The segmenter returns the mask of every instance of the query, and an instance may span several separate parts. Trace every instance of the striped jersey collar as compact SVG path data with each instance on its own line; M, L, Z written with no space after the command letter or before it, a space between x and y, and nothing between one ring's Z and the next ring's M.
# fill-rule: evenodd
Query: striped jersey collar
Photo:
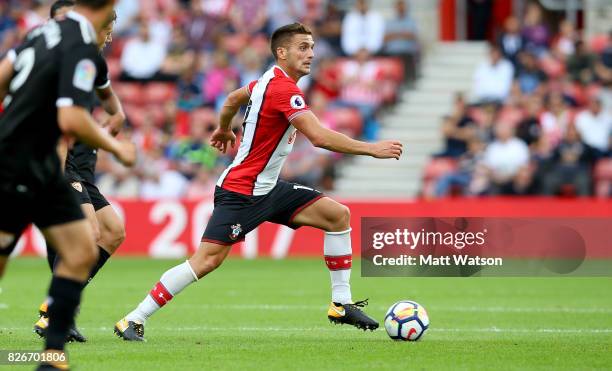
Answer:
M85 42L88 43L92 43L97 44L97 36L94 28L91 22L83 15L73 10L66 13L66 17L74 20L78 22L81 27L82 34Z
M277 68L281 71L282 71L285 76L288 77L290 76L279 66L278 65L274 65L273 68Z

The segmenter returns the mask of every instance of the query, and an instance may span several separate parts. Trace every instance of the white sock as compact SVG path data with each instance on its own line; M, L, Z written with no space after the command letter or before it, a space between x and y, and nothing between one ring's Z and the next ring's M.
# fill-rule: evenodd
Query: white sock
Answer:
M129 313L125 318L129 321L134 321L142 323L179 293L186 287L198 279L195 273L187 261L166 271L161 277L160 280L138 306L136 309Z
M332 294L332 301L340 304L352 303L350 284L350 278L352 262L352 256L351 239L350 235L351 229L340 232L326 232L324 239L324 256L327 267L330 271Z

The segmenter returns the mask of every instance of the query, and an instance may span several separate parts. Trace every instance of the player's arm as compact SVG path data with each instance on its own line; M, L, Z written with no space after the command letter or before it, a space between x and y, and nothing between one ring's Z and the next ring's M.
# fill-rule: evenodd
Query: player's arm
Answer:
M0 64L0 102L2 102L8 93L10 83L12 79L14 72L13 67L13 63L12 59L8 57L3 58Z
M114 154L117 159L127 165L132 165L136 159L136 151L132 143L118 141L97 125L89 112L93 103L94 83L97 73L97 68L95 62L99 56L95 46L91 44L73 46L63 51L60 67L57 99L58 115L57 120L60 128L64 134L77 137L82 142L92 147L102 149Z
M110 133L113 135L117 135L121 129L126 119L126 117L123 108L119 99L110 85L106 87L96 89L97 95L101 102L103 108L110 116L103 126L108 128Z
M248 85L235 90L230 93L226 99L220 111L220 126L212 133L210 142L212 146L216 148L220 151L226 153L228 146L228 141L232 147L234 147L236 138L231 129L231 121L239 110L241 106L248 104L250 97L250 90L254 85L254 81Z
M220 128L227 130L231 130L231 122L233 118L239 110L241 106L248 104L250 97L250 93L249 86L245 86L231 92L226 99L220 111Z
M378 158L392 158L399 159L402 153L402 145L399 141L393 140L387 140L374 143L365 142L353 139L345 135L329 129L321 125L317 117L311 111L307 111L291 119L291 124L308 138L314 146L326 149L334 152L357 155L366 155Z
M131 143L118 141L98 126L86 108L75 105L68 105L58 108L58 121L60 128L65 134L77 137L82 142L94 148L99 148L107 151L113 154L120 161L126 165L133 165L136 159L136 153L134 145Z

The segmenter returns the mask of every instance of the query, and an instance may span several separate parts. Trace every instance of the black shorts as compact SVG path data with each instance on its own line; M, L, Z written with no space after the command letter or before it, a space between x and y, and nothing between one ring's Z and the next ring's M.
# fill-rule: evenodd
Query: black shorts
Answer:
M91 183L87 181L70 178L67 175L67 179L70 184L73 191L77 198L80 202L80 204L92 204L95 211L97 211L111 204L108 201L100 192L96 185Z
M324 196L320 191L297 184L279 181L276 185L268 194L260 196L249 196L216 187L214 199L214 210L203 235L202 241L225 245L230 245L244 240L245 235L266 221L288 226L295 229L300 227L292 223L294 217L302 210Z
M22 232L30 223L34 223L40 229L84 219L79 203L58 167L58 171L43 183L29 184L0 177L0 203L1 207L0 214L0 255L10 255Z

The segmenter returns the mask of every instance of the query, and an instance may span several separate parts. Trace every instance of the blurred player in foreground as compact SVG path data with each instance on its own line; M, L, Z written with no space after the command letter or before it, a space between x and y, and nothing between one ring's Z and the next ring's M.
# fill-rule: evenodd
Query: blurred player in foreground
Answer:
M97 150L77 140L69 151L65 140L60 140L60 160L65 159L65 177L70 184L74 193L80 201L82 209L92 228L99 253L98 260L91 273L88 282L92 280L95 275L124 240L125 236L124 226L121 220L110 204L95 185L95 170L97 159ZM125 116L120 101L112 89L105 60L102 55L98 61L97 74L94 84L96 93L104 109L110 116L103 126L107 128L111 134L116 135L120 130L125 120ZM74 0L58 0L51 7L51 19L61 20L74 6ZM48 324L48 302L44 301L39 308L39 319L34 326L34 331L41 337L45 337ZM108 26L102 30L98 38L98 46L101 53L105 46L112 41L112 32L116 17L115 14ZM47 258L51 272L60 260L51 245L47 243ZM87 340L73 324L69 332L68 341L84 342Z
M115 325L114 333L126 340L144 341L144 324L147 319L186 287L219 267L228 254L233 244L244 240L246 234L265 221L286 225L290 227L311 226L324 231L324 256L331 275L332 299L327 316L331 322L353 325L358 328L374 330L379 326L378 322L366 315L361 309L368 301L353 302L349 283L352 259L350 213L347 207L311 188L278 180L279 173L286 157L291 150L298 130L316 146L340 153L399 159L403 148L399 141L390 140L372 143L358 141L324 127L310 110L296 84L301 77L310 74L314 43L311 31L303 24L295 23L278 28L271 37L271 49L277 63L258 80L232 92L228 97L220 113L220 127L211 135L211 144L225 153L229 145L234 146L236 138L230 127L230 122L241 106L248 104L243 127L243 138L234 161L219 178L215 192L214 210L203 236L199 249L189 260L165 272L142 302Z
M115 0L76 0L75 12L70 12L63 21L57 22L52 20L31 32L25 42L7 55L0 65L0 99L4 99L5 112L0 118L0 204L3 208L0 214L0 275L4 270L8 257L25 228L31 223L36 224L61 258L54 272L49 290L49 327L39 369L68 369L64 348L68 332L74 320L74 315L81 298L81 293L98 256L91 229L62 173L57 151L57 142L62 133L74 136L94 147L101 148L112 153L124 164L134 164L136 156L135 148L131 143L119 142L96 125L89 112L93 104L93 88L98 57L97 35L111 22Z

